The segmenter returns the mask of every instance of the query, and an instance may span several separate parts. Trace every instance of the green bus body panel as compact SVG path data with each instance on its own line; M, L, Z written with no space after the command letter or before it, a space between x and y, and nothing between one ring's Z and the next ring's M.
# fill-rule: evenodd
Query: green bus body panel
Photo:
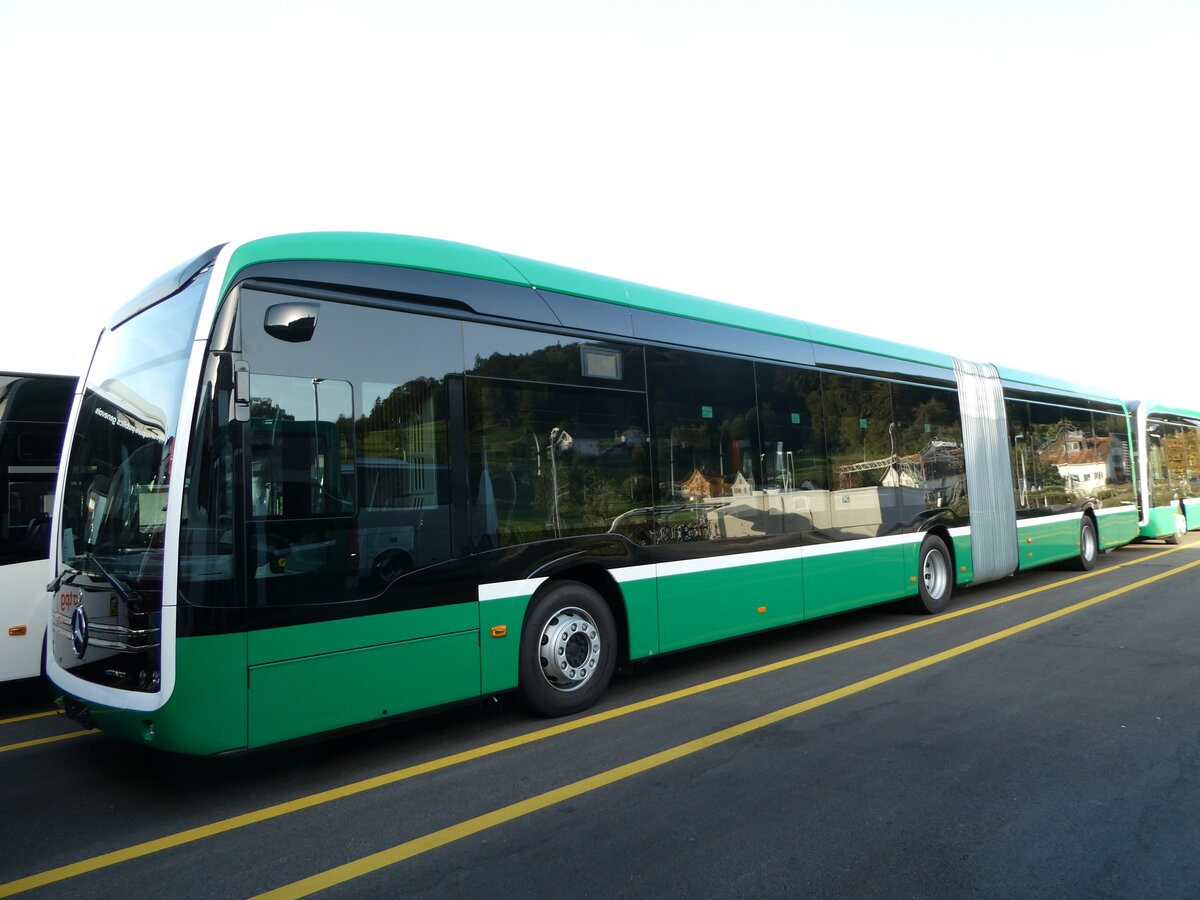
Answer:
M518 683L518 658L522 625L532 593L524 593L502 598L482 600L478 606L480 644L479 648L480 664L481 692L486 695L516 688ZM492 637L492 629L501 626L507 630L503 637Z
M253 748L471 698L479 694L478 631L466 632L253 666L249 669L249 747Z
M658 586L661 645L663 651L674 650L802 620L805 616L802 561L795 559L719 568L703 572L660 576Z
M462 603L453 605L407 610L249 632L247 649L249 665L255 665L337 652L467 631L476 631L479 627L479 609L477 603Z
M479 608L477 603L463 603L250 632L246 640L249 665L249 747L255 747L479 696Z
M1169 537L1177 533L1176 520L1179 511L1177 505L1166 507L1155 507L1150 510L1147 524L1139 529L1139 536L1150 539L1156 539Z
M805 557L805 618L814 618L903 597L915 593L915 586L909 582L908 576L915 573L915 561L911 571L907 572L904 565L906 545L887 544L854 550Z
M620 587L624 600L627 622L628 655L629 659L639 659L661 652L661 641L659 627L659 611L658 584L655 578L645 578L623 583Z
M1132 505L1116 513L1097 515L1098 537L1099 549L1106 550L1125 545L1134 540L1138 535L1139 530L1137 509Z
M1186 526L1189 531L1194 530L1200 530L1200 502L1192 502L1185 504L1185 512Z
M1018 527L1018 545L1019 567L1022 571L1034 567L1068 559L1080 555L1080 533L1082 517L1034 524L1028 524Z
M247 699L246 684L246 634L237 634L176 639L176 678L173 692L164 706L152 712L109 708L87 702L95 727L135 742L164 750L206 755L243 750L247 747L246 732Z
M974 579L972 547L973 549L973 541L970 533L953 535L951 540L954 557L955 573L955 580L957 584L970 584ZM919 546L913 549L913 556L906 561L906 570L916 573L919 554Z

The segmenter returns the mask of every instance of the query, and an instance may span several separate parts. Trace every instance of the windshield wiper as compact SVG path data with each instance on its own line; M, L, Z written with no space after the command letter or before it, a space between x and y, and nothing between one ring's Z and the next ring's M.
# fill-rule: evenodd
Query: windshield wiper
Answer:
M77 587L86 592L102 589L93 585L77 585L74 580L80 573L95 577L90 569L93 566L96 572L112 589L123 602L134 612L141 612L141 599L139 594L131 589L129 585L109 572L93 554L73 558L63 564L68 567L52 582L47 587L47 592L56 592L63 583ZM86 568L82 565L77 570L71 563L83 564L90 563L91 567Z
M108 572L95 556L90 556L90 561L103 579L109 583L118 596L133 612L140 612L141 600L140 596L128 586L125 582Z

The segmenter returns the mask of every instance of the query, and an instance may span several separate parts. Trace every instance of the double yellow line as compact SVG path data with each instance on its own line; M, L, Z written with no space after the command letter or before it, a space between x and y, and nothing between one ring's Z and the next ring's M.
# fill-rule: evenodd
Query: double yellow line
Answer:
M608 721L711 690L960 617L1172 553L1181 547L1043 586L707 682L659 696L441 758L121 849L0 885L0 898L9 896L309 808ZM363 875L616 782L964 654L1096 604L1199 566L1199 560L883 673L567 785L527 799L269 892L264 897L301 897Z

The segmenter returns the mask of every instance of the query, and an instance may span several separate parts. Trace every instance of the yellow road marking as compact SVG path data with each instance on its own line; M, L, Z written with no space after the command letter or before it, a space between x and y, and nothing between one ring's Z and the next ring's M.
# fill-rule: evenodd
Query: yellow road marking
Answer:
M4 746L0 746L0 753L56 742L86 735L98 733L98 729L87 730L74 732L24 741Z
M551 791L546 792L256 896L253 900L293 900L336 886L497 826L659 767L682 758L965 654L1200 565L1197 561L963 644L804 701L788 706Z
M0 719L0 725L4 725L46 717L58 715L63 715L60 710L55 709L47 711L4 719Z
M748 670L525 734L278 804L103 854L0 885L0 899L138 858L365 792L622 717L634 713L875 642L1113 571L1184 549L1176 548L1090 572L970 607L929 618L840 644Z

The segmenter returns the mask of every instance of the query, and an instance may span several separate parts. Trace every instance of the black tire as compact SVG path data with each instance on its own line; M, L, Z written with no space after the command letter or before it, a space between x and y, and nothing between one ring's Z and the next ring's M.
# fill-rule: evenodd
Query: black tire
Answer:
M1079 571L1089 571L1095 568L1098 556L1098 542L1095 524L1091 518L1085 516L1081 522L1079 543L1080 549L1079 555L1070 561L1070 568Z
M914 611L923 614L938 614L946 609L952 596L955 581L953 559L945 541L938 536L930 534L926 536L922 544L918 560L918 594L912 598L911 604Z
M564 581L555 583L534 599L526 617L521 636L519 667L519 692L531 708L546 716L562 716L579 712L592 706L607 687L615 668L617 653L617 631L612 613L605 601L595 590L579 582Z

